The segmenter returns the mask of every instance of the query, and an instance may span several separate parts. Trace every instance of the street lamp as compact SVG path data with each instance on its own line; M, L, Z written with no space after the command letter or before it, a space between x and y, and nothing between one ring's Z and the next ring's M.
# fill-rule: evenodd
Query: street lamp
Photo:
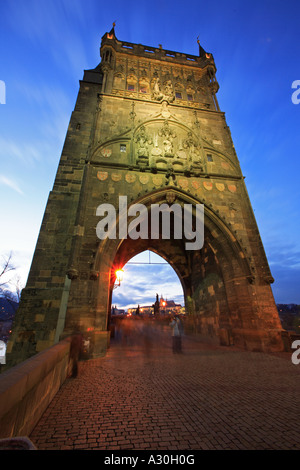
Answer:
M115 271L115 276L117 284L114 285L114 289L118 287L119 285L120 287L121 282L123 279L123 275L124 271L121 269L119 269Z

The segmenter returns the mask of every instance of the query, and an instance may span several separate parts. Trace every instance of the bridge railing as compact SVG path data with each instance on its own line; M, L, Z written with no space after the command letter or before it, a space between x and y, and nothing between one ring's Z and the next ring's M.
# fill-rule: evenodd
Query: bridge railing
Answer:
M0 438L5 438L21 436L29 436L31 432L41 417L47 407L67 377L69 372L70 362L70 353L71 339L67 338L55 345L45 350L0 374Z

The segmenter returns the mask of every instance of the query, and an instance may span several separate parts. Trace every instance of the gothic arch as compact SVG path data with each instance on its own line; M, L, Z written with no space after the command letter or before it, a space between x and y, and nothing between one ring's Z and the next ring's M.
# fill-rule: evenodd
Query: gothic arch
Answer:
M135 199L131 198L128 207L134 204L142 204L148 207L152 204L166 202L166 198L167 194L173 194L177 202L181 204L204 204L205 208L205 226L213 236L213 240L212 244L216 249L224 251L226 257L234 256L238 259L242 269L248 277L251 275L251 268L244 249L234 233L227 223L221 218L213 208L206 205L204 201L192 195L181 189L174 187L160 189L150 192L146 192ZM117 249L124 241L106 239L100 243L94 269L97 270L100 259L101 252L106 251L113 244L114 246L117 242Z
M145 250L149 249L160 255L173 267L181 282L186 302L191 301L196 312L205 308L202 304L209 301L214 306L210 308L210 314L205 317L198 315L196 327L203 332L209 331L210 336L218 339L218 331L225 329L229 331L234 328L242 328L245 322L238 298L242 284L248 314L251 307L247 299L251 294L251 267L240 243L232 231L213 209L205 206L204 230L205 236L203 249L194 252L185 250L185 240L166 240L160 239L131 240L130 238L119 240L106 239L100 243L95 261L94 270L99 273L99 278L95 286L99 293L98 304L106 309L106 317L108 318L111 306L112 291L115 280L115 271L121 268L135 255ZM184 191L172 187L160 189L143 195L128 204L144 204L148 209L152 204L165 202L168 195L179 204L194 204L202 202ZM254 313L252 311L252 322Z

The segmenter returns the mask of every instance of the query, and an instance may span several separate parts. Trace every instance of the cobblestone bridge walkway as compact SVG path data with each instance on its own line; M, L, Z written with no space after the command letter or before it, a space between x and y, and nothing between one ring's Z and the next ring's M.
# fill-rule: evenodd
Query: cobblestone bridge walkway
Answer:
M152 336L135 336L135 342L129 336L126 342L114 340L106 357L79 362L79 376L67 379L29 438L41 450L77 449L134 450L262 449L300 449L300 365L292 365L290 352L277 355L242 351L228 347L216 347L205 345L187 336L183 337L183 354L172 354L171 338L160 331L152 331Z

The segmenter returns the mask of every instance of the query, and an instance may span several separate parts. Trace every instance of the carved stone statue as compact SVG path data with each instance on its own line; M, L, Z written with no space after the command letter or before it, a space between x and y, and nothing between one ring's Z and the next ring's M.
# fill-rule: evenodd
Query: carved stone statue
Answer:
M190 163L190 168L193 169L197 169L202 170L202 161L198 147L199 147L198 144L193 137L192 132L188 132L188 136L183 143L183 148L184 148L188 150L188 159Z
M169 80L164 83L164 99L170 102L174 101L175 97L175 94L171 80Z
M142 126L137 134L135 138L135 141L137 145L136 155L137 159L137 164L147 166L149 163L149 151L148 147L153 144L152 140L147 134L144 126Z
M154 313L155 315L159 315L160 311L160 306L158 296L158 294L156 294L156 300L154 304L153 305L154 309Z
M160 82L159 78L155 78L154 81L152 93L152 98L155 100L161 101L162 100L164 95L162 93L160 89Z
M169 126L168 121L165 121L163 127L159 130L158 134L162 137L164 137L163 144L164 148L163 155L165 157L174 157L173 143L173 139L176 138L176 133L175 133L171 130Z
M175 94L171 80L166 80L168 81L164 82L163 87L161 87L159 78L155 77L154 79L152 91L152 99L159 101L163 101L164 100L170 102L174 101L175 97Z

